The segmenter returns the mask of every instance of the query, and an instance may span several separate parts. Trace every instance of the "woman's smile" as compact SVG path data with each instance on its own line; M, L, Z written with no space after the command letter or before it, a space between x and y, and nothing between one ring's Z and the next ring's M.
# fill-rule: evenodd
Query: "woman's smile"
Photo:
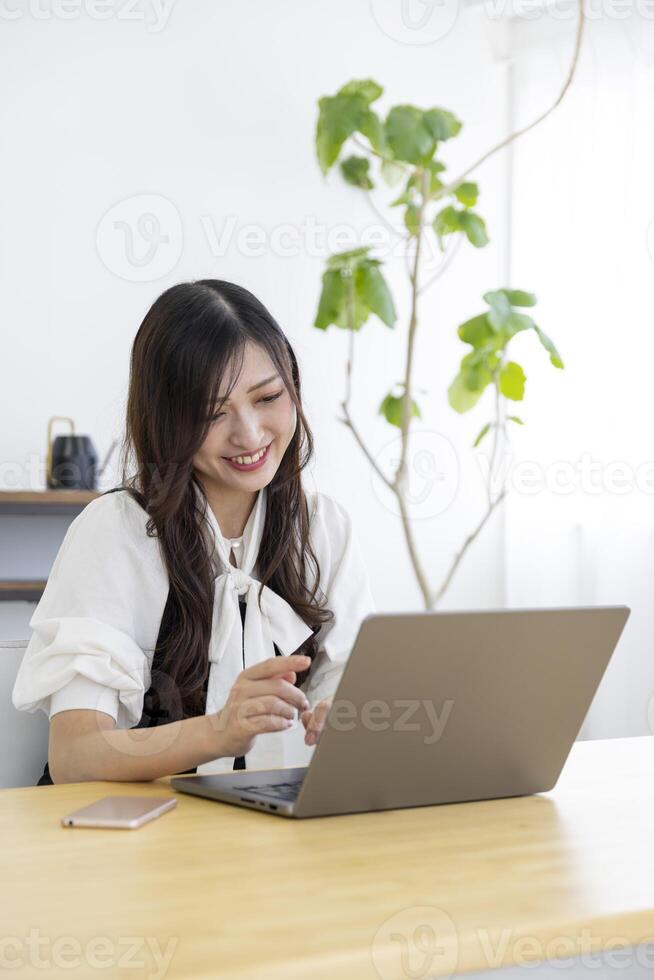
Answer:
M263 448L252 454L244 454L232 457L222 457L232 468L242 471L250 471L261 468L266 462L268 458L270 445L272 445L272 441Z

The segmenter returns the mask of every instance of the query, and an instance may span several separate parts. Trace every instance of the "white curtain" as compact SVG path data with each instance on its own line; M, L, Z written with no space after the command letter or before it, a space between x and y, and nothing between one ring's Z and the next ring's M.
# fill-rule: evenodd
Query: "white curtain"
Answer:
M627 604L633 611L582 730L581 737L594 738L651 734L654 721L654 286L654 52L654 23L639 16L635 3L626 18L612 16L627 6L605 4L589 22L575 84L560 107L538 128L514 145L510 285L537 293L536 322L556 341L566 366L563 372L553 368L533 337L519 336L513 352L528 374L525 404L515 408L527 424L515 431L510 484L514 487L506 509L506 601L509 606ZM544 12L539 20L512 22L512 91L515 121L519 126L535 117L555 98L571 56L574 22Z

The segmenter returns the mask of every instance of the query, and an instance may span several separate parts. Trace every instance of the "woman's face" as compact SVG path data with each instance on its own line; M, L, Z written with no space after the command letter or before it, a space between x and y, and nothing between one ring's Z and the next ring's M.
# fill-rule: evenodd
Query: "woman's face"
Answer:
M272 360L262 348L249 341L246 345L241 373L226 403L215 409L209 432L193 461L195 469L214 490L239 490L254 492L270 483L295 432L297 413L293 402ZM225 394L226 384L219 389L219 398Z

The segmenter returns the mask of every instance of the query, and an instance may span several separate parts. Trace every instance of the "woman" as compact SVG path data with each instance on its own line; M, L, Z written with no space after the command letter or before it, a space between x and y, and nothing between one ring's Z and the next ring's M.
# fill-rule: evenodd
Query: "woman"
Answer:
M301 472L313 454L313 440L302 408L298 365L289 341L267 309L246 289L222 280L202 280L169 287L153 304L136 335L132 352L123 457L123 485L94 499L70 525L30 624L33 631L11 695L17 709L46 711L50 719L49 762L39 783L89 780L148 780L179 772L218 772L233 768L264 768L307 763L322 728L339 678L363 617L374 609L365 567L345 509L329 496L302 488Z

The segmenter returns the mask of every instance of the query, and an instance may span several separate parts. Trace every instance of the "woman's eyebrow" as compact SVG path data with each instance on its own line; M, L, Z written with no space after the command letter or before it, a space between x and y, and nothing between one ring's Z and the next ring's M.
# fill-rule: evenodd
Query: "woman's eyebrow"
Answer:
M263 386L280 377L278 373L260 381L254 385L247 389L247 394ZM218 398L218 403L222 404L226 404L229 402L229 398L222 401Z

